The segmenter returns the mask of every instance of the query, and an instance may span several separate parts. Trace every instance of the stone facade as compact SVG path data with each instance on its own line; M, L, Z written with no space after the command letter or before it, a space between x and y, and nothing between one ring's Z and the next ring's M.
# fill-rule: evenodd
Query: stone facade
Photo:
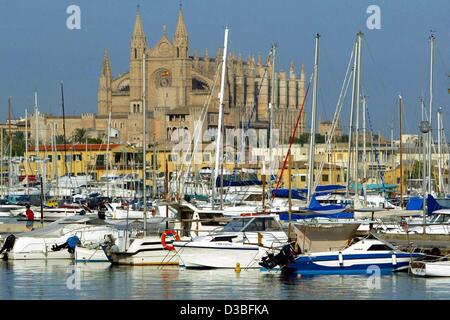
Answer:
M148 45L139 10L136 16L130 44L130 70L113 78L111 65L107 50L104 54L99 81L97 114L90 113L79 116L66 116L66 133L68 138L76 128L84 128L93 136L102 136L106 132L109 112L111 112L111 127L118 133L115 142L133 144L138 146L142 145L143 117L143 73L145 73L147 120L147 142L170 142L172 133L177 129L189 130L192 135L196 122L202 117L202 110L207 110L202 123L202 131L217 128L222 51L218 49L215 56L210 58L207 49L201 58L196 51L189 57L189 38L183 15L180 10L173 38L169 39L165 26L162 36L152 48ZM268 105L271 98L271 68L269 57L264 65L261 57L249 56L246 60L230 52L227 62L227 68L224 107L224 127L229 128L237 128L246 127L249 121L251 128L268 128ZM276 71L276 81L273 118L274 129L280 129L280 143L288 142L305 94L305 71L302 65L299 76L295 75L294 64L291 63L289 73ZM63 134L62 117L40 114L40 128L49 128L52 122L56 122L56 134ZM297 136L305 131L305 112L303 112ZM40 131L41 140L48 142L50 129ZM30 117L32 134L34 131L34 116ZM144 52L145 56L145 71L143 67Z

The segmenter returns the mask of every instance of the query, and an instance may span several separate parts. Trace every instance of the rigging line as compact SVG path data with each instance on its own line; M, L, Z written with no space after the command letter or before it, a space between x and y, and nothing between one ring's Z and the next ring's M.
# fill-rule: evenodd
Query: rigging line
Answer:
M354 53L354 49L353 47L350 57L341 89L336 108L331 128L326 141L327 150L324 154L330 154L331 149L332 139L334 138L335 130L337 126L342 108L347 92L349 85L351 81L351 77L353 73L351 66ZM325 157L323 157L319 167L318 173L317 173L316 177L320 177L324 166L325 161ZM311 194L315 194L314 193L319 183L319 178L315 179L315 180Z
M375 160L376 158L379 174L379 176L382 183L383 189L383 193L386 193L386 189L385 184L383 172L382 172L380 163L379 159L378 148L380 148L380 146L378 143L378 147L375 147ZM366 109L367 117L368 121L370 130L372 135L372 145L373 143L373 130L372 123L370 115L368 108ZM358 183L357 181L354 183Z
M275 191L278 190L283 174L284 170L286 166L286 163L291 151L292 144L293 144L296 133L304 108L306 100L314 74L314 72L312 72L311 77L310 77L303 101L300 109L293 132L291 136L289 145L288 150L284 159L284 161L277 183L275 190ZM273 194L269 196L272 198Z
M241 134L247 133L250 127L253 116L257 108L258 104L258 97L262 87L264 79L265 79L267 72L268 68L267 64L264 68L264 72L259 85L256 89L256 91L254 94L254 98L253 107L250 114L245 128L243 133ZM235 179L238 165L239 157L240 153L238 153L236 158L235 165L233 169L233 175Z
M198 144L200 139L201 132L199 132L208 112L208 108L211 101L214 90L215 90L219 73L218 71L222 64L223 63L219 63L217 67L216 73L213 85L211 92L208 98L205 102L199 117L200 121L197 122L194 128L194 136L190 140L189 144L188 149L191 155L191 159L187 168L186 173L187 174L190 172L192 163L195 157L193 153L198 148ZM178 183L181 178L181 174L176 176L176 183ZM190 148L194 142L193 150ZM184 163L181 164L181 170L183 167Z

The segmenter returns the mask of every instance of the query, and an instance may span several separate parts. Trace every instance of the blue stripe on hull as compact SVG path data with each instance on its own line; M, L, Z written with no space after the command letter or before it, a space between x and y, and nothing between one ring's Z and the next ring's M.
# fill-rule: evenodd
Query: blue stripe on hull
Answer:
M398 269L406 267L409 265L409 262L398 262L395 266L390 263L376 263L347 266L345 267L329 267L317 265L313 263L295 263L295 262L286 267L286 271L290 271L304 275L314 275L355 274L373 274L373 272L368 272L368 268L375 266L379 267L382 273L387 273L392 272Z

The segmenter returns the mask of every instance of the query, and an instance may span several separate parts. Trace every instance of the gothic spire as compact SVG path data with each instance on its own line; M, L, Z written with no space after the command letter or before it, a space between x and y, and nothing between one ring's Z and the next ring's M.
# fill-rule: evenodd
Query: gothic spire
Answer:
M106 50L105 48L104 53L102 67L101 71L101 75L104 76L111 78L111 68L109 56L107 48Z
M134 28L133 32L133 36L141 36L145 35L144 32L142 24L141 16L139 6L137 9L135 20Z
M175 32L174 39L175 40L183 38L187 39L188 36L187 33L186 27L184 21L183 13L181 9L180 10L178 16L178 18Z

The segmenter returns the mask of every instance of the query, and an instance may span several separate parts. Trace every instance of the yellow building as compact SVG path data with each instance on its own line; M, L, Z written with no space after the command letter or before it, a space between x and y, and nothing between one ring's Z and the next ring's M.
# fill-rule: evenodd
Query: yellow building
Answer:
M76 175L91 175L96 181L106 175L107 169L109 174L129 174L133 173L142 177L142 150L117 144L110 144L109 151L106 144L65 144L57 144L52 151L52 146L40 145L37 151L34 147L28 147L27 153L29 161L23 160L20 170L22 176L30 176L43 175L48 179L69 174ZM107 161L110 161L107 167Z

